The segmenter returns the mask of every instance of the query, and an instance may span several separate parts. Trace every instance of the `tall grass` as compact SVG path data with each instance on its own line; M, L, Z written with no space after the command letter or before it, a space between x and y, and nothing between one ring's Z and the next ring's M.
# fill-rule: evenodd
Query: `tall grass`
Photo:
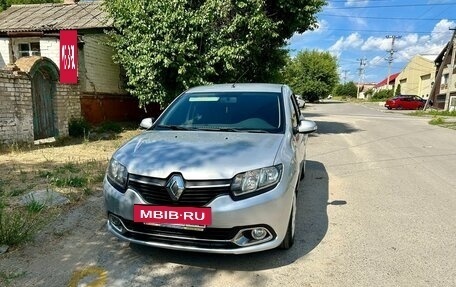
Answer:
M45 218L41 215L42 209L38 210L29 210L26 208L9 208L4 204L4 200L0 197L0 245L17 245L31 240L35 234L45 223Z

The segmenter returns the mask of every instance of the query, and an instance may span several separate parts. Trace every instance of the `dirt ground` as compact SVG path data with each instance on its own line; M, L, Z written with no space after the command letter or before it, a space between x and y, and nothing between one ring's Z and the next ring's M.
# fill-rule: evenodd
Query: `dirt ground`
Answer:
M70 203L64 206L44 209L39 215L46 221L46 225L40 229L31 241L15 246L8 246L8 251L0 256L0 286L19 286L14 282L30 275L33 266L27 266L29 258L44 253L47 248L51 248L56 241L61 241L73 230L78 228L83 220L99 225L97 228L101 228L104 223L104 218L100 217L100 212L96 212L96 218L94 218L94 210L99 210L104 207L100 206L102 191L101 186L107 163L112 154L120 145L140 132L136 130L127 130L106 140L65 139L51 144L36 146L3 146L0 153L0 196L8 209L17 209L21 198L32 191L50 189L63 195L68 198Z

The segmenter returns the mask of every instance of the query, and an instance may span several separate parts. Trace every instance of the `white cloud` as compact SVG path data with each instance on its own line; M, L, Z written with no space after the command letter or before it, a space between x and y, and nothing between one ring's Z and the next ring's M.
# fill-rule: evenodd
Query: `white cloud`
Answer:
M436 55L439 54L448 41L451 39L452 31L448 28L454 27L456 23L445 19L443 19L435 25L430 35L426 35L419 37L415 34L410 34L399 40L398 39L397 51L398 49L397 60L400 61L408 61L416 55L419 54L424 54L428 55L432 54Z
M288 39L287 44L290 45L291 43L295 43L299 44L304 42L306 37L309 36L323 33L323 32L327 31L328 27L329 26L327 21L326 20L322 20L318 22L318 26L316 29L312 30L305 31L304 33L294 33L292 37Z
M431 33L431 37L433 42L443 41L447 41L451 38L452 32L452 31L448 29L451 28L455 26L456 22L447 20L448 19L442 19L439 23L438 22Z
M374 58L369 61L368 61L367 65L370 66L375 66L380 64L383 60L384 62L384 57L379 56L375 56Z
M391 48L391 40L384 37L375 37L371 36L365 41L361 47L361 50L365 51L380 50L385 50L385 51Z
M345 2L345 6L368 6L366 5L370 2L367 0L362 1L354 0L348 0Z
M338 56L345 50L352 48L359 48L363 43L363 41L360 36L359 33L352 33L347 38L343 37L339 38L339 40L328 49L332 54Z

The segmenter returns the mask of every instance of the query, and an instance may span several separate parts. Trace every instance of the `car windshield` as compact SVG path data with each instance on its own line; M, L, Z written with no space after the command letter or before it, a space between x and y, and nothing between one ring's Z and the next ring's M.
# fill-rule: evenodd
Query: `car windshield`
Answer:
M283 133L283 106L280 93L264 92L212 92L210 93L188 93L181 95L154 125L154 129L193 130L225 131L232 132L254 132Z

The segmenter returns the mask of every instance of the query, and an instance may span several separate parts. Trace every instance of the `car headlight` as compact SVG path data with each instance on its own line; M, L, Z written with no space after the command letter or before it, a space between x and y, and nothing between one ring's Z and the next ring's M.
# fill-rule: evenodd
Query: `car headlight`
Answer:
M231 190L234 196L244 198L249 196L253 196L262 192L266 192L272 187L276 185L280 180L282 171L282 164L277 165L258 169L252 170L242 173L236 175L233 180L231 186Z
M121 191L125 191L126 187L127 180L128 174L126 167L121 164L116 160L112 158L109 163L107 171L107 177L111 184L115 187Z

